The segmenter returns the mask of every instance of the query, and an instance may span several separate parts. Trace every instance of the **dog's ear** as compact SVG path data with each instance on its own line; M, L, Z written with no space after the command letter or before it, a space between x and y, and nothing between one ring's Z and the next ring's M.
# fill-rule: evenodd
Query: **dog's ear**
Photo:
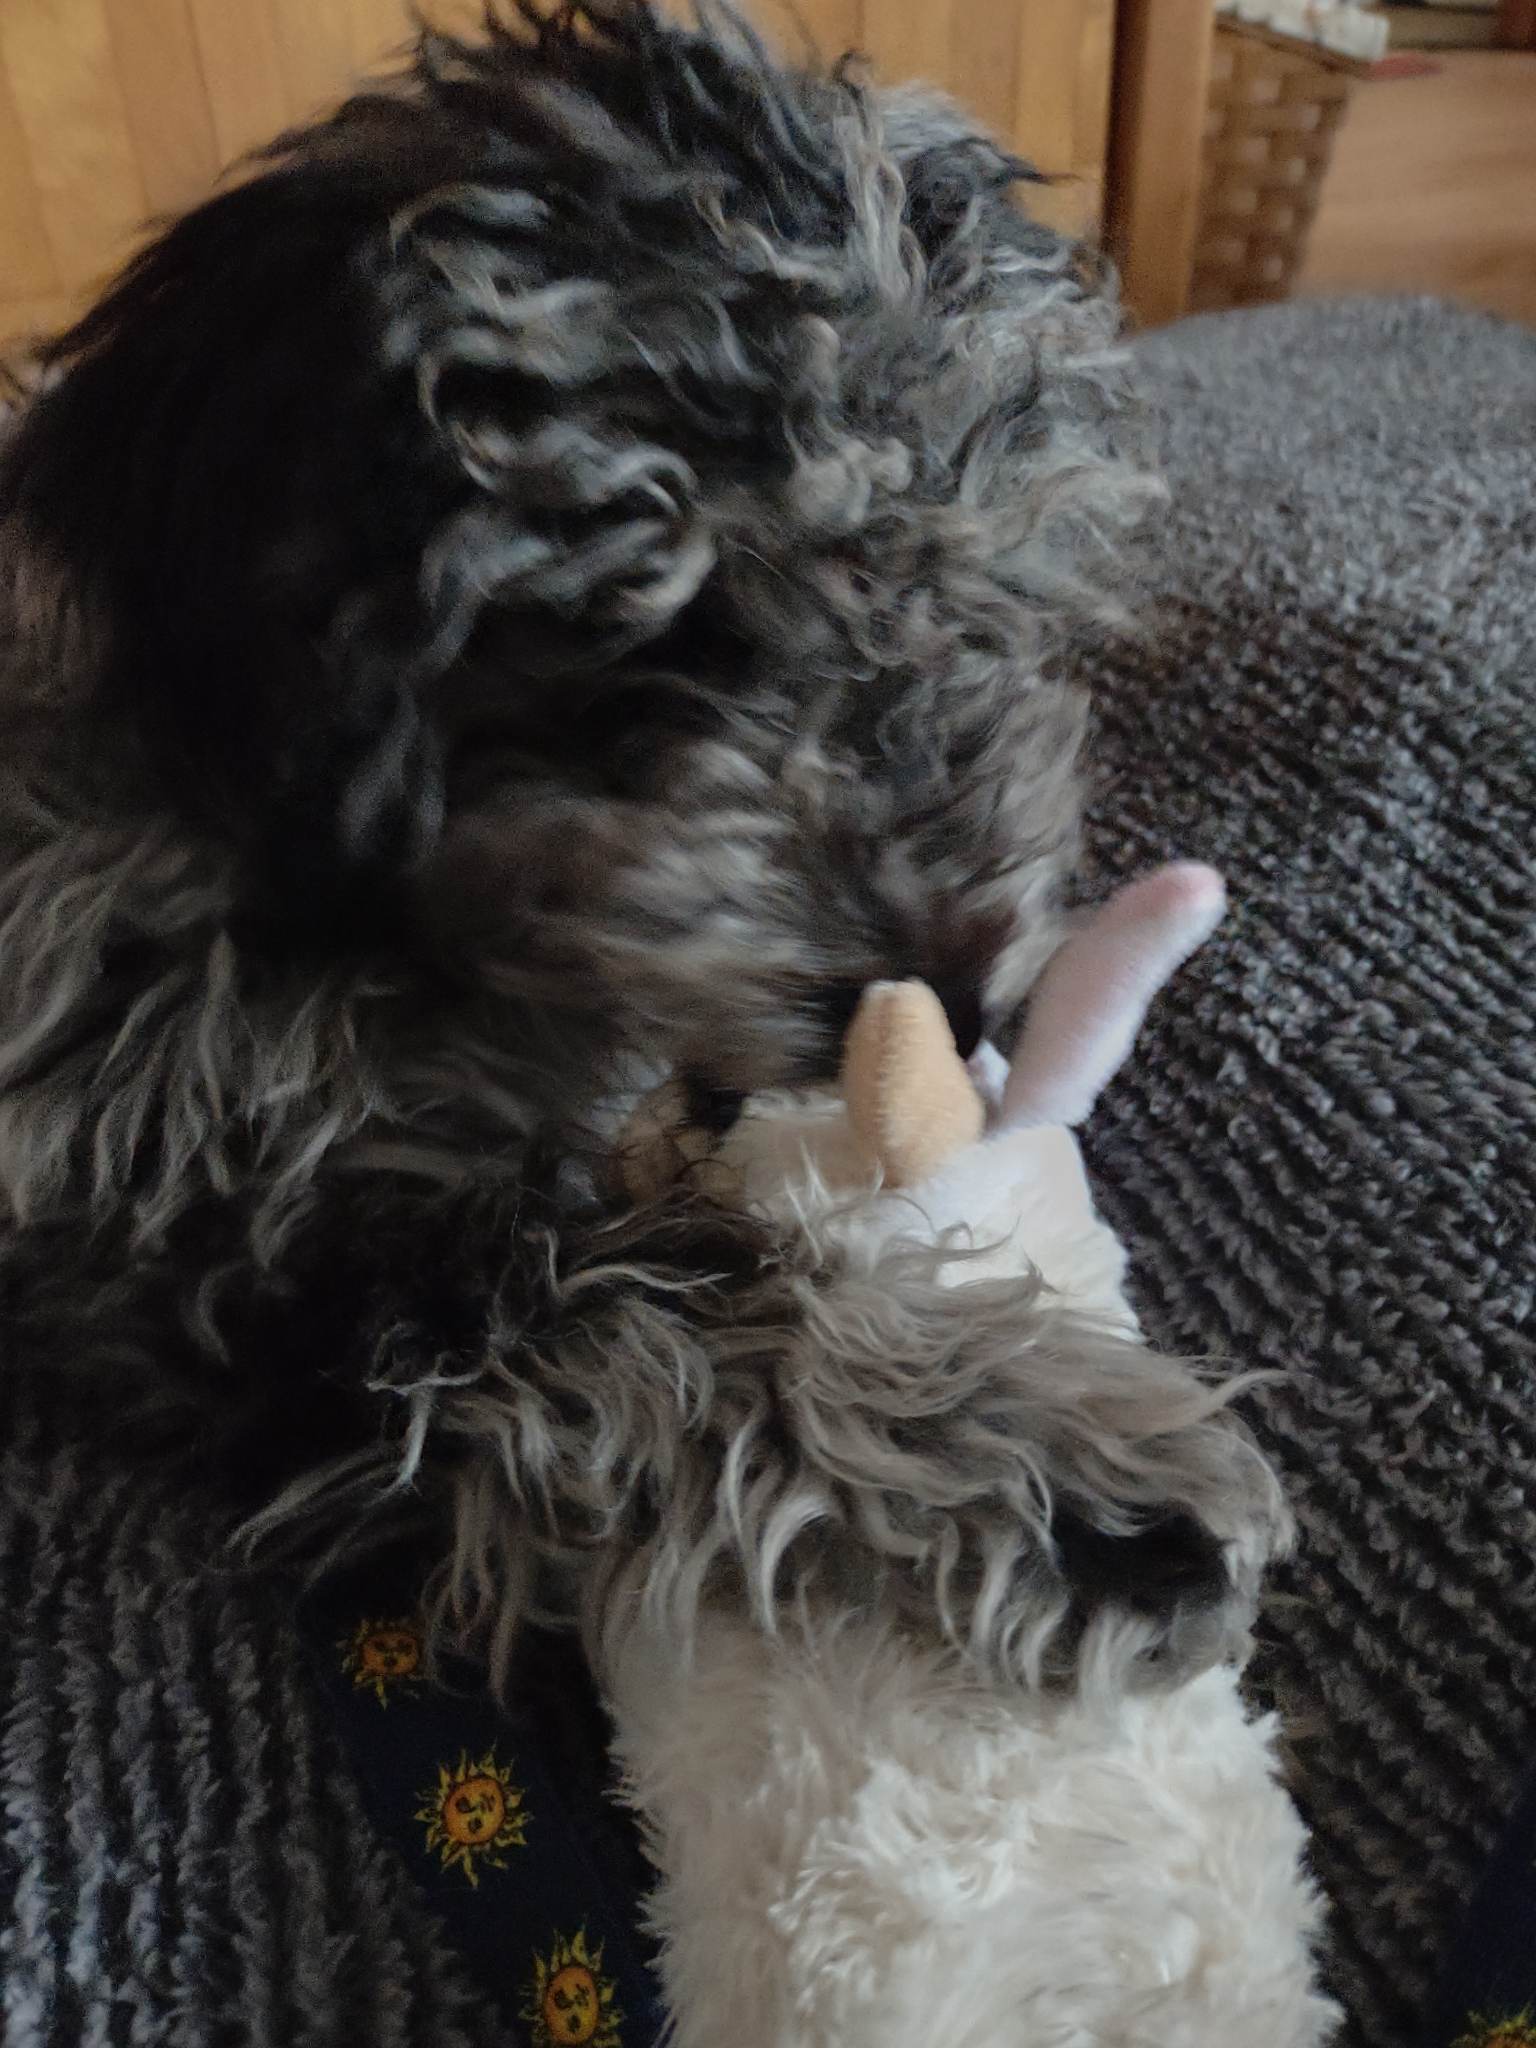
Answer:
M713 540L697 503L691 441L751 466L765 408L762 380L707 293L719 267L714 229L651 137L589 112L557 72L586 59L575 35L546 49L506 34L480 48L427 42L408 90L361 97L154 241L56 351L62 381L34 407L0 479L0 522L83 593L109 632L100 685L122 700L163 769L169 801L238 843L260 904L286 932L318 920L328 938L401 899L396 883L429 855L444 814L444 732L474 731L486 697L500 722L525 702L530 726L570 720L573 674L596 677L627 647L665 632L713 567ZM648 198L674 278L655 306L623 304L635 208Z
M441 807L435 743L421 708L420 677L430 666L431 631L416 594L420 523L449 500L459 479L410 424L415 405L377 372L377 339L361 252L386 234L390 207L424 172L409 162L375 168L368 184L322 157L312 164L284 163L214 197L148 246L93 311L54 348L59 380L27 410L0 468L0 522L12 546L28 552L65 603L100 622L93 687L157 765L167 806L235 843L277 919L350 917L430 843Z

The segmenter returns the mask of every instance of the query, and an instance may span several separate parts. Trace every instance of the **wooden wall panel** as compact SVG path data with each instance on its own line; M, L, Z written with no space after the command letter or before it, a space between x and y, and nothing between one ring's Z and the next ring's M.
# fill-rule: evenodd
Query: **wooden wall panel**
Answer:
M279 63L289 120L319 112L342 95L359 64L354 52L352 13L349 0L271 0ZM376 52L371 45L366 54L371 58Z
M354 70L361 72L393 57L412 32L404 0L348 0ZM470 0L456 6L453 0L426 0L421 12L443 26L468 25L482 10Z
M869 0L759 0L748 9L763 33L788 54L797 55L808 46L829 62L860 45L863 32L863 11Z
M105 0L124 104L148 207L153 214L167 214L185 206L211 185L223 160L210 107L189 0Z
M221 166L335 100L354 77L396 55L411 36L409 0L0 0L0 338L65 318L132 249L146 218L178 210L209 189ZM858 48L886 79L924 76L953 93L1012 146L1070 181L1043 199L1044 211L1077 227L1094 225L1102 172L1114 0L755 0L752 10L769 37L793 53L809 45L828 58ZM426 0L425 13L449 26L469 27L480 15L482 0Z
M1018 149L1021 145L1015 130L1017 79L1021 48L1022 18L1017 7L996 4L972 5L962 0L963 30L952 21L950 44L940 79L944 87L993 133Z
M0 59L0 297L48 294L61 290L59 272L44 220L33 174L28 139L22 127L10 86L8 73Z
M190 0L207 97L221 158L228 162L271 138L288 124L293 111L287 96L278 40L277 10L272 0L242 5L236 0Z
M27 4L0 6L0 55L30 166L32 183L59 282L64 289L118 259L123 246L123 223L147 211L144 189L127 117L104 0L25 0Z
M1097 225L1108 120L1114 0L1075 0L1071 3L1028 8L1020 17L1012 134L1039 169L1062 181L1049 192L1041 195L1036 210L1079 233Z
M881 75L897 80L921 78L942 83L947 77L958 15L963 22L980 6L980 0L892 0L864 0L860 44Z

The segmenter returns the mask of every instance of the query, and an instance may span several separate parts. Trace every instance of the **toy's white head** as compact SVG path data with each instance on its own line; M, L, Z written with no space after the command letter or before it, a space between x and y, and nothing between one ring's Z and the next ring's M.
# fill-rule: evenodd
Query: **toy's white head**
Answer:
M1224 909L1224 885L1209 868L1183 863L1164 868L1121 890L1064 942L1040 981L1011 1065L989 1046L962 1062L937 997L922 983L882 983L866 990L848 1038L841 1093L754 1099L718 1146L671 1127L665 1136L656 1128L630 1155L654 1175L659 1144L675 1166L683 1160L712 1193L811 1225L869 1249L898 1238L954 1241L957 1258L942 1270L956 1284L1037 1269L1053 1289L1130 1331L1136 1327L1122 1290L1125 1259L1118 1241L1096 1214L1073 1131L1129 1052L1148 1004L1170 975L1213 929Z

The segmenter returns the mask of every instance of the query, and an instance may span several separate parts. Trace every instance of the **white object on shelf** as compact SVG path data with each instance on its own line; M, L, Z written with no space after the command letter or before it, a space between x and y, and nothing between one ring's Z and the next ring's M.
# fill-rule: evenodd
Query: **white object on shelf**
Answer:
M1303 40L1336 53L1370 63L1384 54L1388 40L1389 26L1383 15L1343 0L1267 0L1215 0L1218 14Z

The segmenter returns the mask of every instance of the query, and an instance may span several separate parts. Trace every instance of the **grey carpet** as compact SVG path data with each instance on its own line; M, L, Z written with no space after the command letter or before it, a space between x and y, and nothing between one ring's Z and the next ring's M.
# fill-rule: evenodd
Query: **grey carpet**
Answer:
M1154 640L1102 663L1096 852L1113 873L1177 851L1214 860L1231 878L1234 917L1167 1005L1099 1116L1091 1151L1112 1220L1135 1248L1149 1327L1163 1343L1289 1373L1260 1405L1302 1521L1302 1550L1270 1609L1263 1674L1292 1719L1301 1793L1316 1827L1316 1866L1335 1903L1336 1976L1361 2042L1401 2048L1415 2039L1428 1973L1459 1898L1536 1753L1536 942L1536 335L1421 302L1344 303L1198 321L1144 347L1163 399L1174 506L1153 561Z
M1191 325L1143 351L1166 403L1174 504L1147 570L1155 623L1147 644L1102 655L1097 859L1108 876L1175 850L1215 858L1231 876L1237 908L1229 927L1161 1008L1137 1064L1104 1103L1092 1149L1115 1221L1137 1248L1149 1321L1163 1340L1290 1372L1262 1401L1263 1426L1288 1467L1305 1543L1269 1614L1263 1676L1293 1715L1300 1787L1317 1826L1317 1866L1336 1903L1336 1968L1361 2044L1406 2048L1434 1950L1528 1760L1536 1691L1536 1366L1533 1350L1532 788L1536 746L1536 338L1426 305L1291 309ZM83 1440L78 1422L9 1388L0 1418L0 2035L10 2048L488 2048L495 2030L390 1855L373 1841L304 1679L277 1588L237 1581L216 1565L217 1516Z
M220 1564L218 1515L118 1460L34 1389L7 1387L0 1415L0 2034L6 2048L470 2048L505 2048L505 2037L423 1909L399 1860L372 1835L274 1588L241 1581Z

